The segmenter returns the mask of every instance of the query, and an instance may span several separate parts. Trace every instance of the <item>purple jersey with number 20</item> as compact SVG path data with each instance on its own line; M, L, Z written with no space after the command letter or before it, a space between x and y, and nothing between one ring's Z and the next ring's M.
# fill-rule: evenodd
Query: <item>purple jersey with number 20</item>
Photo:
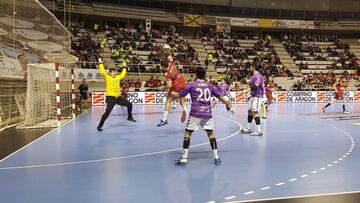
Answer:
M190 116L194 117L199 118L209 119L212 118L211 97L213 96L218 98L220 97L220 93L219 92L213 85L206 81L202 80L197 80L187 84L187 86L178 94L182 97L184 97L188 94L190 94L191 98L191 107Z

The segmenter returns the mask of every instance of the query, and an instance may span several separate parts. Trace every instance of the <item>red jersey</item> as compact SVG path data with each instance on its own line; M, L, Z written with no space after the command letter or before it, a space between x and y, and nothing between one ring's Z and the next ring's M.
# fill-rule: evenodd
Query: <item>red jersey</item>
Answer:
M170 96L172 91L179 92L184 88L185 88L187 83L186 84L185 78L181 75L180 71L175 65L173 61L169 61L168 68L166 74L166 80L171 80L172 82L172 87L169 91Z
M267 93L265 93L267 98L268 98L268 100L272 101L273 99L272 93L272 89L275 87L272 83L268 83L265 88L265 92Z
M343 85L341 81L339 81L338 83L337 81L336 87L335 98L338 99L342 99L343 97Z

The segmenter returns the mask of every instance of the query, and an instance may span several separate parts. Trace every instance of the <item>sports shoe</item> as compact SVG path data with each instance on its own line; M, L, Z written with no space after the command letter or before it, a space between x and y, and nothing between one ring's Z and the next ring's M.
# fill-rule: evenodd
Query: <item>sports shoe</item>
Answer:
M219 157L218 159L214 159L214 164L217 165L221 165L221 159Z
M248 128L243 128L240 130L244 133L251 133L251 130Z
M156 126L159 127L169 124L168 123L168 122L169 121L165 120L166 121L160 120L160 123Z
M184 111L182 111L181 122L185 122L186 118L186 112Z
M128 116L127 120L129 121L136 122L136 121L132 116Z
M262 136L263 134L261 130L257 130L253 132L249 135L254 136Z
M267 119L267 117L266 116L262 116L262 119Z
M179 165L183 166L187 164L188 163L188 159L186 158L181 157L180 159L175 161L175 165Z
M99 132L104 130L102 128L98 126L97 128L97 132L98 130Z
M350 114L350 112L348 111L343 111L344 114Z

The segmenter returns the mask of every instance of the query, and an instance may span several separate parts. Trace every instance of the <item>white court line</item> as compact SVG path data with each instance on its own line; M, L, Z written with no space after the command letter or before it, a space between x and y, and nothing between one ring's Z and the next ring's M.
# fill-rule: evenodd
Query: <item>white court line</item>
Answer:
M209 202L204 202L207 203L216 203L216 201L207 201Z
M320 168L320 170L325 170L326 168L327 167L324 167Z
M125 156L121 156L109 158L99 159L89 160L83 161L69 162L50 164L43 164L26 166L6 167L0 168L0 170L22 169L38 168L51 167L62 166L73 165L91 163L102 162L109 161L126 159L154 155L162 154L170 152L182 150L182 148L173 148L175 149L164 150L153 152L138 154ZM218 138L218 142L226 140L236 135L241 132L242 126L239 122L238 122L219 115L213 114L213 115L229 121L239 125L239 130L234 133L233 134L223 138L219 139ZM207 143L202 143L191 146L189 147L192 148L207 145L208 145L209 142L205 142Z
M311 174L315 174L319 172L317 171L312 171Z
M265 187L261 188L261 190L267 190L271 188L272 187Z
M309 175L305 174L300 177L303 178L304 178L308 176Z
M244 195L249 195L255 193L254 191L248 191L250 192L245 192Z
M86 114L87 112L88 114L91 110L84 112L79 115L74 119L70 119L72 120L66 121L64 124L63 123L59 129L58 127L53 129L45 134L36 139L24 146L12 153L0 160L0 164L4 161L6 160L20 151L24 149L38 141L47 136L53 132L57 130L59 130L66 125L72 122L73 121L75 121L75 119L80 117Z
M294 179L290 179L289 182L292 182L297 180L297 178L292 178Z
M226 202L229 203L242 203L259 202L265 201L278 200L295 199L300 198L304 198L319 197L328 196L343 195L350 194L359 193L360 191L351 191L347 192L331 193L318 194L312 195L295 196L291 196L275 198L260 199L248 200L244 200L238 201Z
M236 196L228 196L230 197L226 197L223 199L228 200L236 198Z
M284 182L280 182L275 185L277 186L281 186L285 184Z

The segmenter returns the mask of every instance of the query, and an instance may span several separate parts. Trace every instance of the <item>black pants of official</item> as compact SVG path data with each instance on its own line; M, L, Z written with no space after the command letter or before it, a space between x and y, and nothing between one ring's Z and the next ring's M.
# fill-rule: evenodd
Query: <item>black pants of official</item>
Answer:
M123 106L126 106L128 111L128 117L131 117L132 115L132 103L131 103L127 100L121 97L107 96L106 97L106 101L107 105L105 113L104 113L98 126L99 127L101 128L103 125L106 119L107 119L115 105L116 104Z

